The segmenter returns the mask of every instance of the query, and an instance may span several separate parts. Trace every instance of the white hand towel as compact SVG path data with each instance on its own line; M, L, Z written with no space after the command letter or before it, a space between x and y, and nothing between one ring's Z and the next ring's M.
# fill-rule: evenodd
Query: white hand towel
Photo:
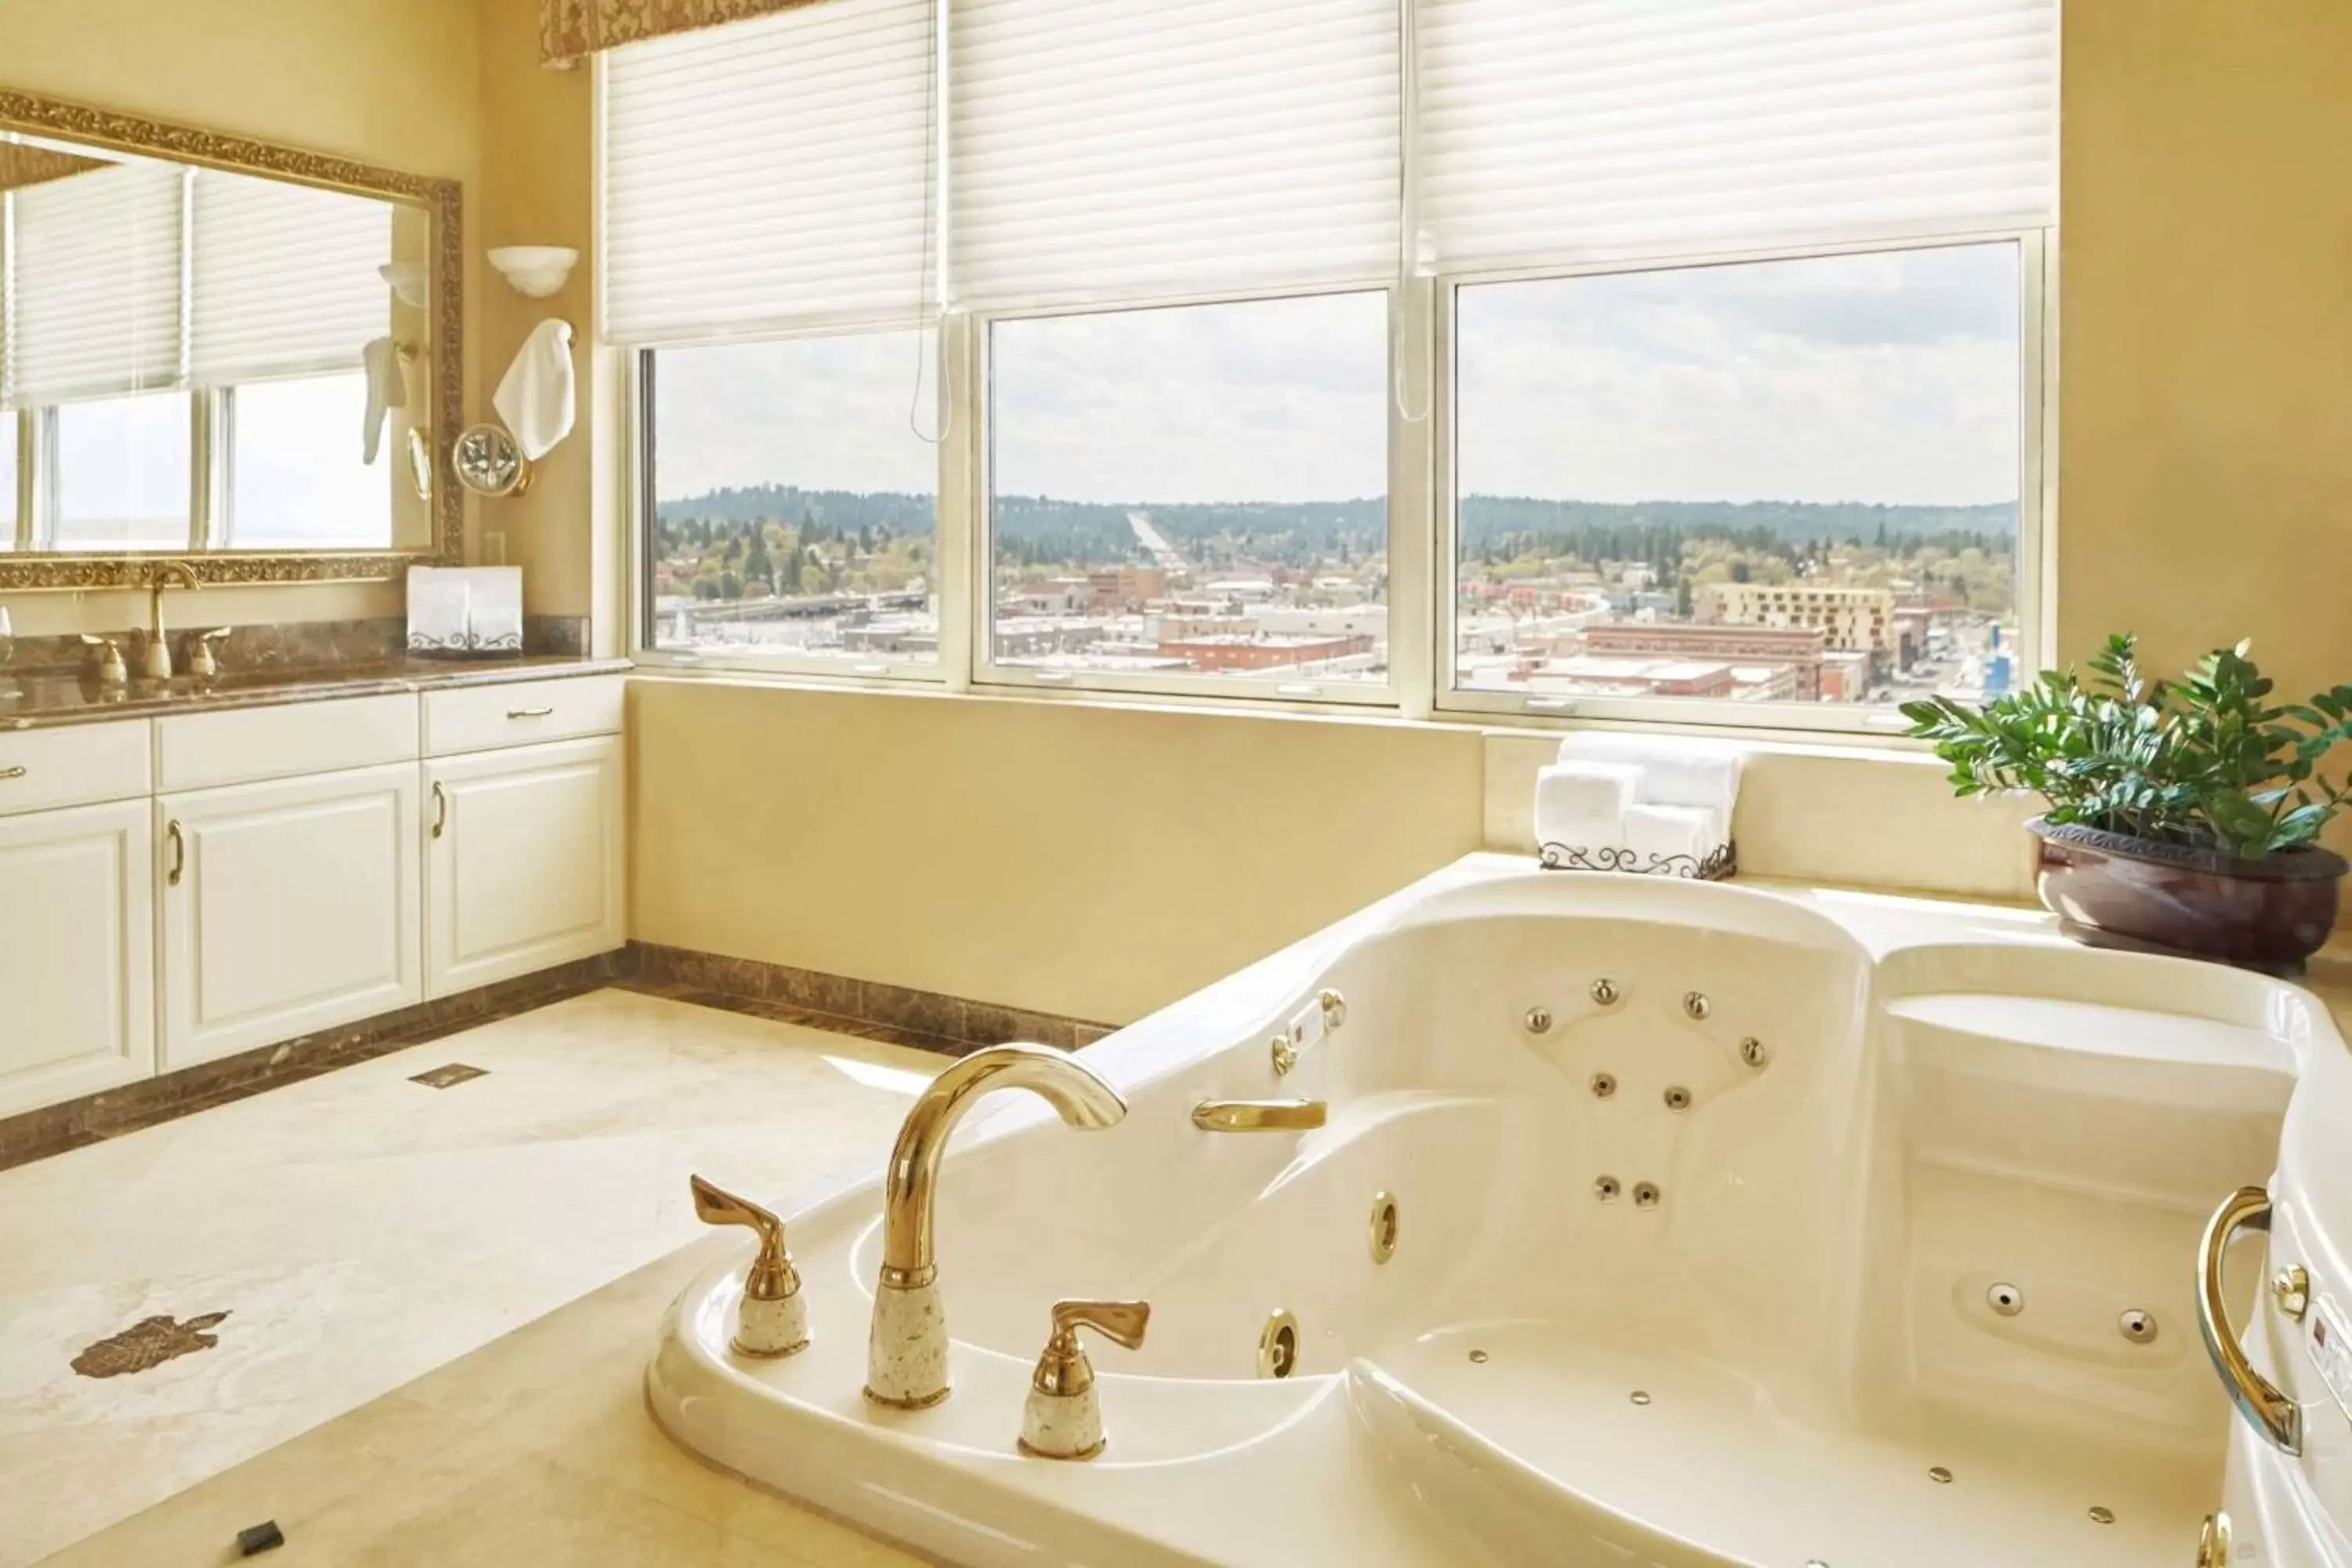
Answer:
M459 572L467 588L467 646L474 651L520 652L523 635L522 570L520 566L464 568Z
M366 403L363 436L363 462L371 466L377 458L389 410L406 407L408 400L404 377L402 374L398 349L393 338L383 336L366 344L361 353L366 384Z
M421 653L465 652L468 647L469 584L463 571L418 567L410 569L407 580L407 627L409 650Z
M1713 807L1636 804L1628 810L1624 819L1624 847L1634 855L1633 869L1647 869L1656 863L1682 855L1702 863L1723 844L1723 816Z
M1534 815L1537 843L1590 849L1617 848L1622 847L1626 813L1635 801L1642 770L1633 765L1605 763L1564 763L1545 766L1538 774Z
M1743 757L1741 750L1719 742L1677 737L1581 731L1563 738L1558 755L1560 762L1609 763L1638 766L1643 778L1636 798L1645 804L1714 807L1728 821L1736 802Z
M527 459L537 461L569 434L574 422L575 405L572 354L572 329L567 322L552 318L541 322L526 340L494 394L493 405Z

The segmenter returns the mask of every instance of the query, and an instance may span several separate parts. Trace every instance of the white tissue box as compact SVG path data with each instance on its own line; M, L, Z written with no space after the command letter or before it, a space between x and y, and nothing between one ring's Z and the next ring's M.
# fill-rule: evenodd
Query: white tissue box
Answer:
M522 649L522 579L520 566L460 569L411 568L407 581L409 652L428 655L520 654Z

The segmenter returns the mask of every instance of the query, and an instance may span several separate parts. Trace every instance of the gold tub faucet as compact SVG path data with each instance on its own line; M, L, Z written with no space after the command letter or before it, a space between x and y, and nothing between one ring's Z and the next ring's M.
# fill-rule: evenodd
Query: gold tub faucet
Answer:
M1080 1130L1106 1129L1123 1120L1128 1107L1116 1090L1089 1067L1069 1053L1039 1045L1009 1043L976 1051L943 1070L911 1108L898 1135L886 1173L882 1255L869 1339L868 1400L895 1408L921 1408L936 1404L948 1394L948 1340L938 1292L934 1247L934 1215L941 1160L951 1131L978 1100L997 1089L1024 1089L1051 1103L1066 1124Z

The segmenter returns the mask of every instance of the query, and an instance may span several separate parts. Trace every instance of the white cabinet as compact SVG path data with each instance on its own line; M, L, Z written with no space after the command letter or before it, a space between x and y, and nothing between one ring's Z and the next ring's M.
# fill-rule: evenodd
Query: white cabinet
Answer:
M411 1005L420 1000L421 783L415 763L399 764L166 795L155 803L163 863L163 1068L177 1068Z
M0 1115L146 1078L154 1066L153 959L153 851L149 802L143 800L0 817Z
M626 942L624 679L600 675L470 684L0 732L0 1117L331 1029L618 948Z
M425 764L428 831L425 864L426 994L442 996L608 951L625 942L623 748L617 736L436 759Z

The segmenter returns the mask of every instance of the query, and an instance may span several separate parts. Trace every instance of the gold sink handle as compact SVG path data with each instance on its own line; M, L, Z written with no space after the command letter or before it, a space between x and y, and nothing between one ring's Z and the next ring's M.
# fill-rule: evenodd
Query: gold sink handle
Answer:
M776 1359L805 1349L810 1338L806 1305L801 1297L801 1281L786 1247L783 1222L771 1211L720 1189L698 1175L691 1175L689 1184L698 1216L709 1225L740 1225L753 1230L760 1239L759 1250L746 1274L733 1349L747 1356Z
M2198 1307L2200 1325L2206 1349L2229 1396L2250 1425L2278 1450L2293 1458L2303 1452L2302 1411L2290 1396L2262 1375L2251 1363L2229 1321L2224 1274L2227 1249L2238 1232L2248 1229L2270 1232L2273 1205L2263 1188L2247 1186L2223 1202L2209 1222L2200 1244Z
M1104 1449L1106 1438L1094 1371L1076 1334L1078 1328L1090 1328L1119 1346L1132 1350L1142 1346L1151 1308L1147 1301L1063 1300L1052 1308L1050 1338L1035 1367L1024 1406L1019 1447L1024 1453L1043 1458L1090 1460Z

